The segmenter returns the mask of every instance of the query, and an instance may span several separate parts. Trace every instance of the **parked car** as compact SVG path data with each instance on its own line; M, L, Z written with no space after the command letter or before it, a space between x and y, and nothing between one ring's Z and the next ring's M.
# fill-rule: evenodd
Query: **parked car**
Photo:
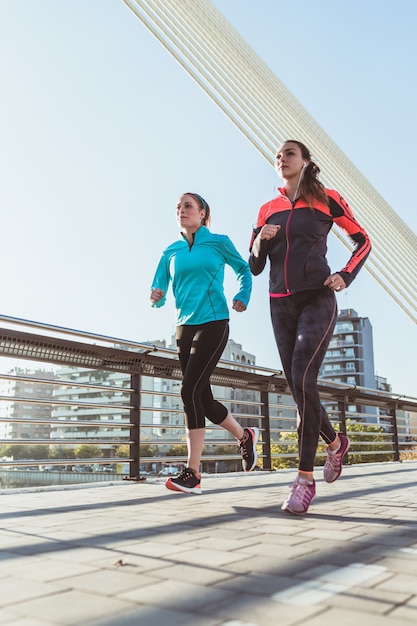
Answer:
M165 466L167 467L163 467L159 472L159 475L164 476L176 475L180 472L180 468L176 466Z
M75 473L91 473L93 470L92 466L86 465L74 465L73 470L71 470Z
M115 473L116 471L116 466L111 464L98 464L98 463L93 465L93 467L92 471L96 472L97 473Z

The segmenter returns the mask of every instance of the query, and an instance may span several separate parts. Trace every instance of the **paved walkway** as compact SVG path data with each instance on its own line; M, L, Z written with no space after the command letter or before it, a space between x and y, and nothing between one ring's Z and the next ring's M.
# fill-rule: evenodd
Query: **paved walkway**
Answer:
M317 479L317 496L306 516L296 517L279 510L294 473L289 471L203 477L203 496L167 492L160 478L142 483L125 483L0 493L0 624L19 626L163 626L290 626L396 626L417 623L417 462L403 462L346 467L341 478L331 486Z

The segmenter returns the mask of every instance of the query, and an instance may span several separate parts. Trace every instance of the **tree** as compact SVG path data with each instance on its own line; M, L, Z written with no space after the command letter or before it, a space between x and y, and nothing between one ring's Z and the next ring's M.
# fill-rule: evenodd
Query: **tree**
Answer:
M77 458L86 459L95 458L99 458L103 456L103 451L99 446L95 445L81 444L75 448L75 454Z
M298 439L296 431L292 431L288 432L280 432L280 443L275 443L271 444L271 456L277 458L272 458L272 468L277 469L292 468L297 466L298 462L298 446L297 441ZM291 454L295 456L283 456Z
M155 456L156 452L156 447L149 444L140 444L140 457L151 457ZM130 448L129 444L121 444L115 448L115 455L118 457L123 457L128 458L130 455Z
M2 448L2 456L13 457L13 460L36 460L41 459L48 458L49 454L49 451L47 447L42 445L25 445L11 444Z
M167 456L187 456L188 452L187 445L185 444L175 444L169 448L167 452Z
M347 431L351 444L348 455L350 463L354 464L361 463L393 461L393 451L387 451L391 446L390 439L386 436L387 432L382 426L359 423L353 423L349 418L346 422ZM371 453L363 454L363 452L368 450L372 452L385 452L385 454L373 454ZM368 442L372 444L371 446L359 445L359 442L363 443Z
M56 446L51 446L49 452L48 458L53 459L72 459L76 458L75 449L72 447Z

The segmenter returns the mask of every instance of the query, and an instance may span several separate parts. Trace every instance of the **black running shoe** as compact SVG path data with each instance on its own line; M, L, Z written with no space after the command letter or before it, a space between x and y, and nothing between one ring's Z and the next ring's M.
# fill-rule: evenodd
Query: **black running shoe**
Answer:
M190 468L184 468L178 476L172 478L168 478L165 483L166 488L175 491L179 491L187 493L202 494L201 483L201 478L197 476L196 472Z
M259 437L259 429L255 427L244 428L244 434L243 438L239 441L239 446L242 457L242 466L244 471L247 472L252 471L255 467L257 463L257 456L256 447Z

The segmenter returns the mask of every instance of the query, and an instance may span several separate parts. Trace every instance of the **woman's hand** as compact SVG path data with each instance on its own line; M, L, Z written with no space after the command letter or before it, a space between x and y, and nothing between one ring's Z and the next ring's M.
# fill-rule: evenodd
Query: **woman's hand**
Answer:
M329 276L324 283L324 286L326 286L335 291L339 292L346 288L346 284L342 277L337 273L336 273Z
M233 304L232 307L235 311L240 312L241 312L245 311L247 307L246 306L244 303L238 300L233 300Z
M258 235L260 239L270 240L270 239L274 237L281 228L281 226L279 225L269 224L265 224L261 229Z
M159 289L153 289L152 291L151 289L150 299L151 303L155 303L162 299L164 295L164 291L163 291Z

